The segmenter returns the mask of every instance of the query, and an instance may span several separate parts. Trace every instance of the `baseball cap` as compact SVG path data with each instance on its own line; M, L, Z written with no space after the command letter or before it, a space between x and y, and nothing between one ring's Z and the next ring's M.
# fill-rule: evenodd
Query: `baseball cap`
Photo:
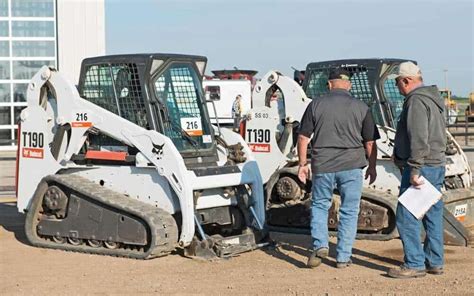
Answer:
M350 80L351 74L348 70L341 68L334 68L336 69L331 69L331 70L329 74L328 80L340 79L345 80Z
M395 71L395 73L390 75L389 76L390 79L395 79L399 77L421 77L422 75L420 68L415 64L412 62L402 62Z

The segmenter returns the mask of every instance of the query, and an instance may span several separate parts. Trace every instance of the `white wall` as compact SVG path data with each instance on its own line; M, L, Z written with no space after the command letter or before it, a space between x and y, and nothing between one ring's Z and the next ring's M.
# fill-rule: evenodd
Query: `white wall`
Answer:
M74 84L78 84L81 63L84 58L103 55L105 54L105 13L104 0L57 0L58 56L58 70L67 76Z

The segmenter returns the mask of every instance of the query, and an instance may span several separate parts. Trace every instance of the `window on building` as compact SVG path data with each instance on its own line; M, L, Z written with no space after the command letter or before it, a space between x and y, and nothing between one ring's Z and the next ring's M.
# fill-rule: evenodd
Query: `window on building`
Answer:
M13 101L16 102L26 102L27 86L29 85L26 83L22 83L20 84L14 84L13 87Z
M10 84L4 83L0 83L0 103L9 102L10 102Z
M0 21L0 37L8 37L9 35L8 21ZM1 7L0 9L1 11Z
M6 145L10 145L11 143L11 129L0 129L0 145L4 146Z
M46 57L55 56L55 41L12 41L12 56L17 57Z
M9 41L0 41L0 57L8 57L10 56L9 47Z
M12 21L12 37L55 37L54 21Z
M10 61L0 61L0 79L10 79Z
M11 0L11 4L12 16L17 17L54 17L54 0Z
M30 80L38 71L43 65L55 67L56 62L52 60L48 60L46 61L13 61L13 78L15 79L19 79Z
M8 0L0 0L0 16L4 17L8 16ZM0 26L1 28L1 24Z
M11 107L0 107L0 125L11 125Z

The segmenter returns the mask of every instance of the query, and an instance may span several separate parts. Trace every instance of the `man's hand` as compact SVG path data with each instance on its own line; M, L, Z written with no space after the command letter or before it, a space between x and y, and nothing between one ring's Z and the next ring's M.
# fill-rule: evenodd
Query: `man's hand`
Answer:
M298 134L297 149L299 162L298 177L300 181L304 184L306 184L306 181L309 177L309 168L307 164L307 158L306 160L307 152L307 147L310 140L310 138L300 134L299 136Z
M420 188L420 186L424 184L424 181L422 180L420 180L419 175L411 175L410 179L410 183L414 186L416 187L414 188Z
M304 165L306 166L299 166L298 173L298 177L300 181L304 184L306 184L307 179L309 178L309 169L308 165Z
M374 166L369 166L366 171L365 177L366 181L369 177L369 185L375 182L377 176L376 167Z

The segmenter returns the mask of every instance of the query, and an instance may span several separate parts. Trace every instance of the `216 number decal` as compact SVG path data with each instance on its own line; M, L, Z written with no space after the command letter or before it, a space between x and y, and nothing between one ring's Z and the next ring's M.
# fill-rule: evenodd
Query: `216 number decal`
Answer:
M197 130L199 127L197 120L193 121L186 121L186 126L185 130Z
M88 120L88 116L87 113L76 113L76 121L86 121Z

